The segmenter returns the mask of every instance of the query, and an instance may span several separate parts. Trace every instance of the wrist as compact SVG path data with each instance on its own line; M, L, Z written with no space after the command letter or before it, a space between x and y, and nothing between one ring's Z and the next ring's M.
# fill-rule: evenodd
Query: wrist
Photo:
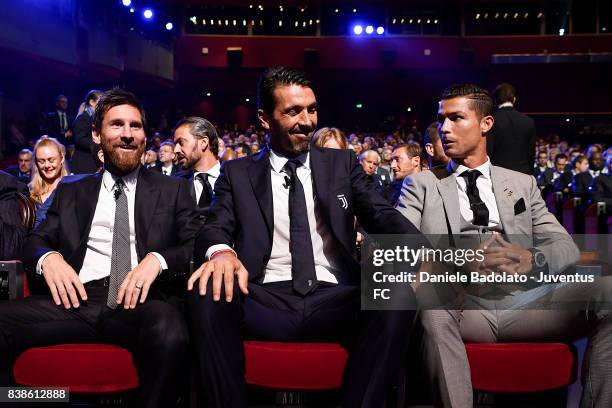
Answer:
M236 257L236 253L231 249L221 249L214 252L210 255L209 260L213 260L216 256L217 257L224 255L230 254L234 257Z

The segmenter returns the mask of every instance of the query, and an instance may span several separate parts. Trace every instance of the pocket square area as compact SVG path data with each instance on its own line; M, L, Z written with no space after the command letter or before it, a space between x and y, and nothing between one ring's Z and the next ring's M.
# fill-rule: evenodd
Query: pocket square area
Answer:
M526 211L526 208L524 198L520 198L514 205L514 215L517 215L522 213Z

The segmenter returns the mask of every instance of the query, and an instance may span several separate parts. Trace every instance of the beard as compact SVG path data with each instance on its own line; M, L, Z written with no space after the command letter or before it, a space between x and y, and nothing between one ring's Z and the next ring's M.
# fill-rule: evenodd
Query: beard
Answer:
M139 145L132 143L128 144L121 142L114 143L114 145L107 140L102 139L102 149L104 153L105 164L105 168L115 175L120 176L127 174L135 170L141 164L140 160L145 150L145 144L143 143ZM129 149L122 149L122 147L129 147Z

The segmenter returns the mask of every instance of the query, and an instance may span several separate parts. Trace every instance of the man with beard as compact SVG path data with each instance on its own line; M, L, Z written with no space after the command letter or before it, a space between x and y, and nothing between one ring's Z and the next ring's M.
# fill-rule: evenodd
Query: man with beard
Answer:
M175 153L178 163L184 171L180 176L190 180L192 197L199 209L207 211L212 199L214 187L220 172L220 165L218 159L218 153L219 141L216 130L212 123L202 117L190 117L178 121L174 131Z
M413 142L408 142L410 143L401 145L395 148L391 156L391 167L394 177L393 182L383 190L383 197L393 206L395 206L399 198L403 181L407 177L422 170L422 150L420 144Z
M0 306L0 385L10 385L10 367L14 358L27 348L65 343L100 342L122 345L131 351L139 376L139 390L145 407L174 407L184 383L183 375L186 371L187 329L181 313L177 308L159 299L165 287L185 274L198 225L193 223L194 209L187 182L141 168L140 160L145 148L145 118L143 109L133 94L115 88L102 95L95 111L93 125L93 141L102 146L104 157L104 171L59 185L46 219L28 238L24 247L24 262L29 273L29 282L43 281L44 293L33 295L23 300L5 303Z
M215 197L206 224L197 237L194 254L197 265L207 261L193 273L188 283L190 316L202 379L202 386L211 406L247 407L242 336L273 341L313 341L336 340L345 343L350 355L344 376L343 406L380 407L399 370L414 315L412 311L360 311L360 268L355 256L354 216L369 233L414 233L419 241L423 236L372 188L354 154L350 150L326 149L311 145L311 138L317 124L317 103L310 79L302 72L285 68L272 68L263 73L258 86L258 116L261 126L269 132L271 144L256 156L226 162L215 186Z

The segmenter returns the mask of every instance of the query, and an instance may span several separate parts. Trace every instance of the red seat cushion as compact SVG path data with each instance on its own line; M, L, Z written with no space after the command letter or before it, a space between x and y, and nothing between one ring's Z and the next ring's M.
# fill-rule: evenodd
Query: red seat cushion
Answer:
M339 388L342 380L343 371L348 355L346 351L338 344L322 343L287 343L252 341L244 341L246 380L248 384L274 389L289 390L322 390Z
M131 353L127 350L117 346L102 344L65 344L55 346L31 348L20 355L13 366L13 372L16 382L21 385L39 387L69 387L70 392L81 393L106 393L121 392L133 389L138 386L138 378L136 369L133 364Z
M575 349L567 344L559 343L471 343L465 345L470 366L473 388L480 391L504 393L518 393L539 392L561 388L567 386L575 381L576 369Z

